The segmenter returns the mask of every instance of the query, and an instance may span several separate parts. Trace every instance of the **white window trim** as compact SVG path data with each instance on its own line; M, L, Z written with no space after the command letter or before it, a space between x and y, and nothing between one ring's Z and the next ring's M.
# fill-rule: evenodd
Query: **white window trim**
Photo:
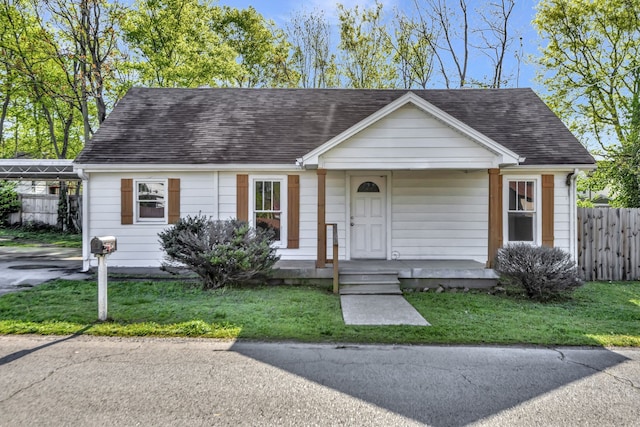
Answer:
M535 246L540 246L542 241L542 180L541 175L503 175L503 210L502 214L503 218L503 244L505 245L511 243L529 243ZM511 241L509 239L509 226L508 222L509 218L509 181L534 181L535 195L535 218L533 242Z
M276 181L280 182L280 204L281 218L280 241L273 241L273 246L279 248L286 248L288 240L287 239L288 209L288 194L287 189L288 181L286 175L249 175L249 223L251 227L255 227L255 186L256 181Z
M154 178L148 179L141 178L133 180L134 192L133 196L134 202L135 224L168 224L168 207L169 203L168 198L168 179L158 179ZM138 191L138 183L162 183L164 187L164 214L163 218L140 218Z

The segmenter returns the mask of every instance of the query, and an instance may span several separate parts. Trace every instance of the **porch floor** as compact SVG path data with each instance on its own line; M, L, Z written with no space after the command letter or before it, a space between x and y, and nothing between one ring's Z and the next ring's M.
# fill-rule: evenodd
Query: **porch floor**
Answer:
M471 260L350 260L339 262L339 271L357 271L365 273L387 272L392 271L397 272L402 288L432 287L434 286L453 287L485 288L495 286L498 278L497 273L492 269L485 268L485 264ZM292 283L308 281L333 279L333 267L329 264L324 268L315 269L315 261L303 261L281 260L275 266L273 277Z

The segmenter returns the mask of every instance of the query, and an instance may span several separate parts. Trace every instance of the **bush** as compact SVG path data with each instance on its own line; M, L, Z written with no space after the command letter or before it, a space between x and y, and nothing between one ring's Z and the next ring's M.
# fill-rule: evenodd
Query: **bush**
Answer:
M501 282L522 288L529 298L539 301L547 301L561 297L582 285L575 262L571 260L570 255L558 248L551 248L544 246L538 247L523 243L509 245L499 250L496 259L496 271L501 275Z
M4 181L0 181L0 223L5 224L8 219L8 215L14 212L18 212L21 207L21 203L18 195L15 189L16 187L15 183Z
M166 253L166 260L163 264L163 269L173 272L181 268L186 268L201 276L203 283L203 289L213 289L266 276L279 258L271 245L274 235L272 231L252 228L245 222L237 220L214 220L201 215L182 218L172 227L159 234L161 247Z

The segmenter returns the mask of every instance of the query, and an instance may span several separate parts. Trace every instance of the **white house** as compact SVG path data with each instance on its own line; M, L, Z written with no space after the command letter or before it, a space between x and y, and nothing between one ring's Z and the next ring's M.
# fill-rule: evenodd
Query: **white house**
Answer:
M340 259L474 260L490 266L497 249L505 243L521 241L561 248L576 256L576 172L595 168L595 160L531 89L426 90L212 89L130 89L73 164L84 181L84 268L96 265L87 248L90 237L98 235L116 235L119 250L108 258L111 266L160 266L163 256L159 248L158 233L180 217L202 213L219 219L238 218L257 226L275 227L282 260L315 260L318 267L325 265L327 253L327 223L337 223Z

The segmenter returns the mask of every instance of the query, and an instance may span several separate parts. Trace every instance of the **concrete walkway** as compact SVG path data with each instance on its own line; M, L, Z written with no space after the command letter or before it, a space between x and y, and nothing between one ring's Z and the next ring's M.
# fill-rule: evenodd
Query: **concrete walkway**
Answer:
M341 305L345 324L350 325L401 325L430 326L430 324L422 317L418 311L405 300L403 296L399 295L341 295Z

